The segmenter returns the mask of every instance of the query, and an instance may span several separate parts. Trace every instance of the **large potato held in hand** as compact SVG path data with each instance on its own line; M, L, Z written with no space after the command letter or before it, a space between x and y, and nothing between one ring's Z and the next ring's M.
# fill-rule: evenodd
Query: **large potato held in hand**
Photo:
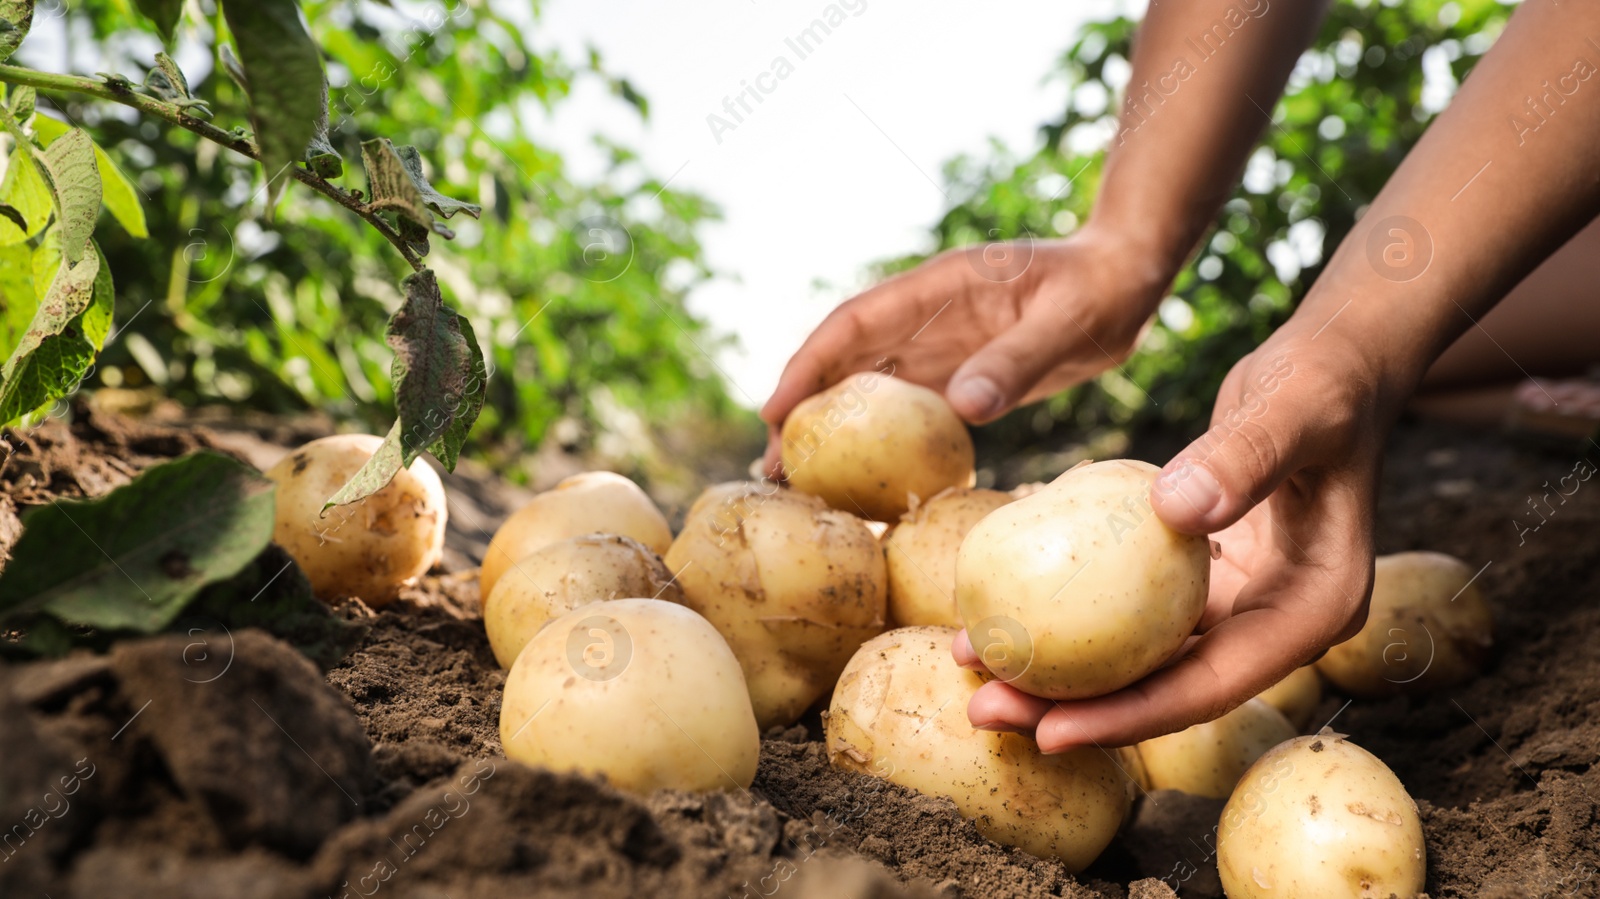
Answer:
M348 434L315 439L287 455L264 473L277 484L274 540L293 558L306 575L316 595L325 600L354 596L377 608L393 600L402 587L430 569L441 558L447 518L446 499L439 475L420 458L396 474L387 486L359 501L322 511L325 503L373 456L384 440L374 435Z
M1012 500L1011 495L999 491L971 488L951 488L936 495L907 512L884 538L889 588L889 618L894 626L926 625L961 627L961 622L955 601L955 561L962 539L980 519Z
M592 534L555 542L516 562L501 576L483 608L484 622L491 647L502 668L509 668L524 645L550 620L592 602L635 597L654 598L677 603L683 598L660 557L635 540L618 535Z
M714 500L698 504L664 558L689 606L704 615L724 635L743 667L758 721L763 728L791 723L827 692L859 645L884 629L887 578L881 548L862 520L829 507L815 497L763 483L731 488L720 484L707 490Z
M486 603L497 581L513 563L556 541L592 533L608 533L631 537L657 553L663 553L673 540L668 522L646 494L630 480L613 472L594 471L567 477L550 490L540 494L506 520L496 532L486 552L480 575L480 600Z
M1136 747L1146 789L1168 789L1216 799L1227 798L1247 769L1267 750L1298 735L1296 729L1281 712L1259 699L1253 699L1217 719L1192 726L1185 730L1141 742Z
M974 649L997 677L1028 693L1052 699L1077 699L1104 695L1139 680L1170 658L1194 629L1204 611L1209 583L1210 550L1206 538L1179 534L1158 520L1147 499L1157 468L1141 461L1116 460L1077 466L1037 492L995 510L971 529L961 546L956 565L956 601Z
M925 794L950 798L986 837L1042 857L1059 859L1074 873L1087 867L1113 839L1130 806L1129 783L1110 756L1092 746L1046 756L1025 736L975 730L967 717L967 704L986 678L957 666L950 654L954 628L914 627L891 630L863 644L841 676L824 723L829 761L837 767L877 776Z
M1367 623L1354 637L1329 649L1315 664L1318 671L1341 690L1360 697L1378 697L1403 693L1419 693L1460 684L1472 679L1486 663L1493 647L1491 610L1474 582L1474 569L1457 558L1434 552L1406 552L1378 557Z
M663 788L696 791L748 789L754 778L759 750L759 734L738 662L719 633L701 616L681 605L642 597L589 604L555 619L529 641L508 673L500 721L501 742L508 758L530 765L602 776L621 789L643 793Z
M786 419L782 429L782 467L791 487L823 498L830 506L866 518L893 523L910 508L912 496L923 501L950 487L967 487L973 484L975 452L965 425L939 393L877 372L855 374L836 385L799 403Z
M1423 889L1426 866L1424 837L1416 805L1399 780L1382 761L1339 735L1325 730L1322 734L1295 738L1268 751L1244 775L1225 806L1217 833L1217 865L1227 899L1387 899L1392 896L1410 899Z

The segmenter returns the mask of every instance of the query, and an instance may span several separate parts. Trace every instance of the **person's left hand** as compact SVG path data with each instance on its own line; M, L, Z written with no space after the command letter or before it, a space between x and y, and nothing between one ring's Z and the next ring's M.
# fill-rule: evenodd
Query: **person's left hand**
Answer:
M1392 419L1381 379L1362 365L1359 348L1340 343L1332 332L1315 342L1294 335L1292 322L1232 368L1219 393L1210 431L1168 463L1149 494L1154 511L1168 526L1188 534L1211 534L1222 550L1212 567L1208 605L1196 633L1166 666L1122 690L1089 700L1053 701L1032 696L996 679L982 686L968 705L969 719L979 729L1031 733L1047 754L1085 745L1125 746L1221 716L1361 628L1373 577L1373 511L1381 445ZM952 648L958 664L977 670L984 668L963 630Z

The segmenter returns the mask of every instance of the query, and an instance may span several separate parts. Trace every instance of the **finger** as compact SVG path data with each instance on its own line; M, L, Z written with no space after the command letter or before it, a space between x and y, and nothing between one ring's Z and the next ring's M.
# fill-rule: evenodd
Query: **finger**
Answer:
M1126 746L1222 716L1307 662L1340 633L1360 607L1359 584L1315 581L1332 573L1305 565L1268 574L1240 594L1237 613L1196 640L1187 655L1128 688L1094 699L1057 702L1036 725L1036 741L1044 752L1058 752L1084 745Z
M1002 681L991 681L978 689L970 700L967 709L968 717L974 727L981 730L1011 733L1031 733L1054 707L1053 701L1027 694Z
M783 476L781 458L782 450L781 429L776 425L768 425L769 437L762 461L762 470L771 478L775 480L781 480Z
M978 653L972 644L965 629L961 629L956 635L952 644L952 655L959 666L966 669L988 673L987 669Z
M993 420L1018 405L1040 381L1054 369L1071 348L1064 345L1062 324L1055 310L1046 304L1044 311L1027 313L1015 324L982 347L957 369L946 388L946 397L956 412L969 422L981 424Z
M759 412L761 418L771 426L780 427L791 411L804 399L830 386L846 372L840 371L842 362L861 335L860 322L855 309L856 301L848 301L834 309L810 335L786 365L773 394Z

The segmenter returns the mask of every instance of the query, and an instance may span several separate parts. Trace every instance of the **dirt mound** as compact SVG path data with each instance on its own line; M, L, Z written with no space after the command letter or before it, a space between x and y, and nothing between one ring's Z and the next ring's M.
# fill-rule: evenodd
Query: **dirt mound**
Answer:
M362 626L356 648L324 674L285 643L254 630L188 632L123 642L106 655L0 666L0 888L3 895L304 897L577 896L841 897L1217 897L1213 831L1220 803L1165 793L1148 798L1113 847L1084 875L987 841L947 802L827 766L814 715L787 732L768 734L753 790L738 794L629 796L596 781L529 769L501 757L497 729L502 676L478 622L475 576L450 564L377 613L354 601L335 611ZM1585 457L1578 451L1519 448L1482 435L1411 427L1399 434L1385 478L1378 544L1383 552L1428 547L1473 563L1498 616L1498 655L1484 678L1439 695L1350 704L1331 696L1318 715L1388 762L1419 801L1428 838L1431 896L1595 896L1600 880L1600 560L1600 480L1558 498L1553 487ZM92 418L15 438L0 481L0 546L17 510L50 497L101 494L165 455L232 443L213 435ZM494 483L482 481L471 492L480 508L493 509Z

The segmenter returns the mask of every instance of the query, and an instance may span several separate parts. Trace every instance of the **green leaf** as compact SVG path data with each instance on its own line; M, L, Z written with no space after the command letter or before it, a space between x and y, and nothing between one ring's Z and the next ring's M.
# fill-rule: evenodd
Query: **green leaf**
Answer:
M24 231L27 227L27 223L26 219L19 210L8 204L0 202L0 216L14 224L19 229Z
M144 85L152 94L164 100L173 101L192 99L186 78L173 60L165 52L157 52L155 56L156 65L147 72Z
M466 392L473 370L475 341L469 341L461 329L462 317L444 305L434 273L424 269L401 282L407 296L400 310L391 318L385 337L396 353L391 369L398 418L379 450L327 503L325 507L357 501L383 488L401 468L409 466L420 453L446 436L456 419L475 402Z
M433 219L426 201L392 142L385 137L362 142L363 163L369 180L369 206L374 209L393 212L427 229L431 228Z
M6 361L0 386L0 422L12 422L73 390L88 371L110 327L113 301L110 274L97 246L75 266L61 260L29 324ZM35 291L43 280L39 275L41 265L56 257L49 241L37 251L33 262Z
M428 449L448 471L454 472L462 448L485 403L487 392L487 371L483 354L470 321L458 313L458 325L469 351L469 369L471 373L463 387L461 401L449 427Z
M36 89L30 86L12 86L9 92L7 107L17 123L25 125L34 114L36 101Z
M326 89L320 51L302 24L296 0L234 0L223 3L225 16L235 42L251 105L251 118L265 173L269 181L269 206L273 205L290 176L283 170L301 159L316 130L316 124L326 102Z
M329 128L329 109L327 88L325 83L321 93L322 100L321 113L316 121L313 135L305 150L304 160L309 168L320 177L327 179L336 178L343 174L343 160L328 140Z
M0 0L0 62L8 59L26 37L31 27L34 14L34 0Z
M142 14L153 22L165 42L170 46L173 42L176 28L181 18L183 9L183 0L135 0L135 5Z
M0 183L0 200L16 210L27 222L26 227L19 227L9 218L0 220L0 246L15 244L27 240L42 231L48 221L53 207L49 187L33 159L31 147L19 146L11 155L4 181Z
M433 188L425 176L419 152L414 146L402 145L394 148L408 175L425 203L433 212L446 219L451 218L456 212L464 212L476 219L481 215L481 209L479 205L446 197Z
M76 266L84 257L101 204L101 183L92 142L85 130L73 128L35 154L51 186L61 231L62 253L67 264Z
M232 48L229 44L223 43L218 46L218 54L221 67L238 86L248 94L248 80L244 70Z
M260 554L271 540L274 523L274 484L255 470L225 455L202 452L148 468L131 482L94 501L60 500L24 515L24 530L0 579L0 617L38 610L77 625L151 633L165 626L207 585L234 576Z
M0 247L0 351L8 354L17 346L31 321L38 304L32 277L32 251L24 243Z
M101 181L103 203L112 216L131 237L142 238L149 237L145 216L136 189L103 149L95 144L94 154Z

